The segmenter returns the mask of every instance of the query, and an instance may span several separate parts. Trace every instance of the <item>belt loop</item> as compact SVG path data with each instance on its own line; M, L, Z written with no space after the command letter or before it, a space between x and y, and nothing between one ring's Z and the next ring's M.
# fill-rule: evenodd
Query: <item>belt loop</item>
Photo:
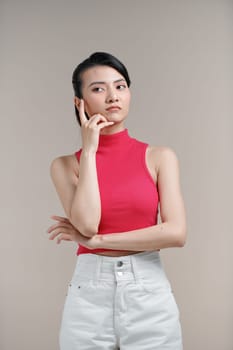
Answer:
M134 254L130 256L130 259L133 273L135 281L138 282L139 282L140 277L139 279L138 268L136 254L134 256Z
M95 264L96 264L95 274L94 279L97 284L98 280L99 282L100 276L101 271L102 263L103 256L95 254L96 260Z

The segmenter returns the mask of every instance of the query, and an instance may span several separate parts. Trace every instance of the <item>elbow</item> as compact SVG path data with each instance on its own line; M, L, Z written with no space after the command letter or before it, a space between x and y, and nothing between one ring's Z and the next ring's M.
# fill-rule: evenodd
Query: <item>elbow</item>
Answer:
M95 228L87 227L85 227L81 229L80 232L80 233L86 237L91 238L97 234L98 232L99 231Z
M176 242L176 247L183 248L181 247L185 247L184 246L186 242L187 241L183 238L179 238Z
M87 226L80 226L80 224L78 228L76 225L77 230L84 236L88 238L92 238L94 236L98 233L98 231L95 227Z
M92 226L89 224L80 224L80 222L75 219L71 216L70 215L70 219L69 219L72 224L79 232L80 233L84 236L90 238L94 236L98 233L98 227Z
M184 229L176 231L176 233L175 246L178 247L182 248L186 244L187 232L186 228L185 227Z
M71 211L69 217L69 219L73 226L84 236L90 238L94 236L98 233L98 226L100 225L94 222L90 222L90 220L88 219L86 220L83 218L82 217L80 221L79 215L78 217L76 212L75 214Z

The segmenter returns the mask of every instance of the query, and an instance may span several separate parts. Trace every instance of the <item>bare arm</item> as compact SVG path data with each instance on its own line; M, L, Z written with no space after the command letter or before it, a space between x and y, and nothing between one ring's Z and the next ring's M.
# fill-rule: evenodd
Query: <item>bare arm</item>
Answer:
M78 173L75 177L74 171L67 161L67 157L59 157L53 160L50 169L51 176L60 199L66 214L73 226L83 235L87 237L92 237L98 232L98 228L101 215L101 211L100 198L96 166L96 152L98 147L99 135L101 129L114 123L110 122L107 122L105 117L99 114L92 116L88 121L84 112L84 105L82 101L80 108L80 117L82 125L82 142L83 142Z
M76 188L71 206L70 217L72 224L81 232L87 237L91 237L98 232L98 228L100 220L101 214L100 198L96 166L96 157L95 153L90 153L83 151L81 155L80 160L79 175L78 184Z
M179 172L179 166L177 157L175 153L172 149L164 147L161 153L158 175L158 187L160 198L160 212L162 224L160 224L145 228L127 232L102 235L96 235L93 240L95 248L104 248L120 250L132 250L136 251L149 250L154 250L171 247L181 247L185 244L186 238L186 226L185 209L180 187Z
M62 156L64 157L59 157L53 160L50 167L50 174L57 192L67 217L75 228L86 237L90 237L97 232L98 225L100 218L99 191L96 177L95 156L85 157L81 158L85 160L80 160L79 174L75 174L75 173L68 156Z

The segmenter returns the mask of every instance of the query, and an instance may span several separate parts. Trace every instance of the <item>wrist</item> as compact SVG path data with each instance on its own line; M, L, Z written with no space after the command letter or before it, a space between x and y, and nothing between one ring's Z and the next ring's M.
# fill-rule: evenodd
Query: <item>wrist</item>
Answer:
M102 244L101 243L103 242L103 238L102 236L104 235L98 234L94 235L91 239L92 241L92 245L91 243L93 249L95 249L102 248Z
M81 156L85 157L86 158L95 157L96 155L97 150L96 149L92 149L82 148L82 151Z

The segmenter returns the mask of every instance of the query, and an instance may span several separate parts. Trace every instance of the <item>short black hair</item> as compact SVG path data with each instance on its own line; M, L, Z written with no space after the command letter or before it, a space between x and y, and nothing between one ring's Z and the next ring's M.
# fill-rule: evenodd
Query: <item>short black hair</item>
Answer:
M81 98L82 98L82 73L88 69L93 67L96 66L108 66L113 68L119 72L125 79L128 86L129 87L131 83L128 72L126 68L122 62L114 56L108 53L104 52L95 52L77 66L74 71L72 75L72 81L74 92L76 97ZM76 118L80 126L81 126L80 115L79 117L79 112L76 106L75 105L75 110Z

